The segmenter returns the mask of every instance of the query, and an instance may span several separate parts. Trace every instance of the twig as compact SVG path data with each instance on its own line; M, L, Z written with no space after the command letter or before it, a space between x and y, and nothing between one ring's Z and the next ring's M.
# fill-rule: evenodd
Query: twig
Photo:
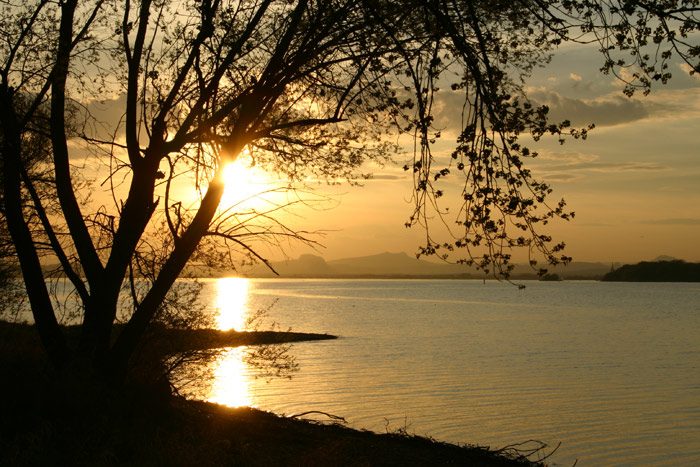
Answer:
M312 414L320 414L326 416L335 422L340 422L347 425L347 421L344 417L338 416L321 411L311 410L313 411L308 411L290 416L287 418L294 419L307 415Z
M550 457L558 450L561 445L560 441L551 452L545 454L545 449L549 447L546 443L533 439L531 439L523 442L511 444L497 450L496 452L503 453L511 453L529 459L532 455L538 454L538 462L542 462ZM523 448L527 445L535 442L536 446L532 448ZM543 453L544 457L540 457Z

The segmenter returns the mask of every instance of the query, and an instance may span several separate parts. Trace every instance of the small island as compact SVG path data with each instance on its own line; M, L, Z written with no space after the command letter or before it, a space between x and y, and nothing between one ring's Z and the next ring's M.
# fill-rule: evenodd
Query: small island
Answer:
M700 263L691 263L680 260L673 260L669 261L661 261L643 262L633 265L625 265L617 269L612 270L603 277L602 281L650 282L700 282Z

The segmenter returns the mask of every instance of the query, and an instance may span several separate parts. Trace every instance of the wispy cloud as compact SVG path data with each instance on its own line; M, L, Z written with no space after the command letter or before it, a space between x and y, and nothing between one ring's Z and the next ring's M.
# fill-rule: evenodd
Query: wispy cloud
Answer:
M686 63L679 63L678 66L680 70L690 76L697 81L700 81L700 74L693 72L693 68L691 66Z
M554 152L552 151L540 150L537 161L553 161L570 163L595 161L599 159L598 155L587 153L568 151L558 151Z
M580 174L568 173L542 173L542 178L548 181L553 182L568 182L579 179L584 176Z
M640 172L657 172L668 171L672 168L659 163L634 161L601 161L598 155L588 153L572 152L543 152L536 160L535 164L537 172L541 177L550 181L560 181L564 182L576 180L584 177L586 173L617 173Z
M690 226L700 226L700 218L667 218L665 219L655 219L643 221L641 222L642 224L659 225Z
M686 191L687 191L684 187L676 186L662 186L657 188L657 191L663 192L676 193L682 193Z
M654 172L671 170L671 168L663 164L652 162L628 161L621 162L607 161L601 161L599 156L595 154L576 152L563 152L541 152L536 161L539 170L545 169L551 171L585 171L608 172Z
M584 162L562 165L561 168L568 170L581 170L601 172L654 172L671 170L670 168L661 164L642 162L612 162L592 161L590 162ZM549 166L550 170L555 167Z
M411 177L404 174L393 174L373 173L369 178L363 181L381 180L383 181L406 180Z

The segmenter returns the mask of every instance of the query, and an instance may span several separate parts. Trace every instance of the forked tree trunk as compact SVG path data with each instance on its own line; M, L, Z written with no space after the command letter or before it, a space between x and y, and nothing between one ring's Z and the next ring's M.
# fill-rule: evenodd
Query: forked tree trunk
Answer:
M139 305L112 348L102 370L118 381L123 381L127 371L129 360L145 333L148 325L155 315L163 300L195 250L200 240L206 233L219 205L224 189L224 185L221 179L221 169L209 186L195 217L190 225L179 239L174 250L164 264L156 280L144 299Z

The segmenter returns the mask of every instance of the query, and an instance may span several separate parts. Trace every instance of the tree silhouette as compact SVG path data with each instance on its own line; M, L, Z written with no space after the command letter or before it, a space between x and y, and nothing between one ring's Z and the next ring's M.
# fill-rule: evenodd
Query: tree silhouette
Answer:
M218 262L230 247L256 257L255 241L289 237L304 239L306 234L288 229L274 217L283 204L264 210L218 209L224 189L222 175L225 165L243 156L264 169L295 181L311 175L331 180L354 178L365 160L388 160L396 149L396 134L414 139L414 162L404 168L413 173L415 210L406 225L422 224L428 233L421 254L457 254L457 259L508 275L511 248L521 246L540 253L551 263L570 260L538 227L555 218L570 218L563 201L549 204L550 187L533 179L524 162L537 155L520 142L520 136L585 137L588 129L571 129L568 122L549 123L546 108L530 104L521 81L534 67L547 61L553 48L564 41L599 42L606 73L632 66L627 93L669 79L668 62L674 53L698 71L698 48L690 40L698 30L696 2L592 1L482 1L204 0L119 2L66 0L60 1L3 1L0 77L4 212L36 324L48 354L57 366L77 360L109 380L122 381L130 357L189 260L196 257ZM43 263L59 262L61 273L72 282L81 306L82 330L77 348L70 348L61 332L45 281ZM435 99L441 85L460 93L464 106L461 131L450 160L442 161L430 152L440 134L433 124ZM428 228L435 215L444 220L437 180L457 174L464 182L454 235L437 241ZM76 157L99 161L110 171L103 181L111 186L113 203L94 205L75 164ZM42 135L50 144L52 178L41 182L53 196L33 196L38 180L23 154L32 135ZM90 102L121 104L119 121L101 121L90 114ZM196 202L175 193L182 184L196 188L201 195ZM113 326L124 306L126 325L117 336ZM45 106L50 109L46 127L34 124Z

